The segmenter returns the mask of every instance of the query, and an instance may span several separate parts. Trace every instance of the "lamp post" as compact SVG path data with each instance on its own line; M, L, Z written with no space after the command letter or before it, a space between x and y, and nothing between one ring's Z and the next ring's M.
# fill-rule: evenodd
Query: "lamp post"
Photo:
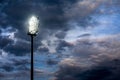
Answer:
M28 31L28 35L30 35L31 39L31 73L30 77L31 75L31 80L34 80L34 56L33 51L34 53L33 46L33 39L37 34L38 30L39 20L36 18L38 17L32 16L29 21L28 24L29 26Z

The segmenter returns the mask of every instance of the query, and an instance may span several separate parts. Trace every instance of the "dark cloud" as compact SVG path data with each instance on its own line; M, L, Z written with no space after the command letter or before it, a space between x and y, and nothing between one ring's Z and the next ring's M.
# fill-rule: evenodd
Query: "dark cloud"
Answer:
M0 62L1 66L0 64L0 68L5 72L11 72L15 70L17 71L18 70L22 70L20 71L24 70L28 70L30 69L26 66L29 65L30 61L25 57L19 58L21 57L14 58L17 56L8 56L10 57L5 56L7 57L2 57L1 61ZM6 59L5 60L5 58L6 58Z
M0 40L0 48L2 49L8 45L13 43L13 40L12 40L7 37L2 37L0 36L1 37Z
M87 69L79 67L76 66L76 68L74 64L74 66L67 66L61 67L57 74L57 80L118 80L120 79L119 76L120 73L118 72L120 71L119 66L120 68L119 64L120 60L118 59L113 59L115 60L110 60L109 62L109 60L102 62L96 66L95 66L92 67Z
M2 31L0 28L0 33L1 35Z
M88 37L92 34L87 33L85 34L83 34L77 37Z
M51 59L48 59L47 62L48 65L54 65L58 63L59 62Z
M44 47L43 48L39 48L37 49L41 52L48 52L50 50L48 48Z
M14 68L13 65L7 65L9 64L5 65L1 67L0 68L1 68L8 72L13 71Z
M63 40L62 40L60 41L59 42L59 43L56 49L57 52L64 52L65 51L65 47L69 48L73 47L73 44L71 44Z
M18 41L13 44L8 45L3 49L6 51L12 54L19 55L20 56L21 55L25 55L25 54L30 52L30 44L25 42Z
M64 31L60 31L62 32L58 32L55 36L60 39L64 39L64 38L66 34Z

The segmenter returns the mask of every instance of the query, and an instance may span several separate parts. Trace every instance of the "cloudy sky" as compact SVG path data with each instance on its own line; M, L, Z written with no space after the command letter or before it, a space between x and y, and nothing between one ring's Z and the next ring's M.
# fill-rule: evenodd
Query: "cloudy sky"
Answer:
M34 39L34 45L35 65L35 69L36 73L41 73L36 75L35 79L40 76L43 75L39 80L49 80L48 78L50 77L50 80L115 80L119 80L120 62L120 24L119 26L120 20L120 0L0 0L0 70L1 78L5 76L9 77L9 75L20 77L15 73L21 74L24 73L29 76L30 64L30 36L27 35L28 27L27 22L28 24L28 19L32 16L38 16L40 22L38 35ZM46 79L44 74L50 74ZM10 79L13 80L13 78Z

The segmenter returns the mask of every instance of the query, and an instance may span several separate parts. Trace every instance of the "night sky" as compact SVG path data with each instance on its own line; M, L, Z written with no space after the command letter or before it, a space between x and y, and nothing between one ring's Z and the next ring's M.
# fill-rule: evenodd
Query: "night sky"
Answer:
M120 41L120 0L0 0L0 80L3 80L4 77L10 80L18 80L22 78L22 80L29 80L30 62L30 36L27 35L28 27L28 20L31 16L35 16L39 17L39 32L34 39L34 50L35 64L34 62L35 68L35 80L120 80Z

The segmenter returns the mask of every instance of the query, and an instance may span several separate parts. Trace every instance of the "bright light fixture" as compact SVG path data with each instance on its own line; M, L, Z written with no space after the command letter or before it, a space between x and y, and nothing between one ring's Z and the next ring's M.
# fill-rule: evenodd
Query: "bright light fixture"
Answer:
M36 16L32 16L29 21L28 24L29 24L29 28L28 33L31 35L35 35L38 31L39 21L37 17Z

